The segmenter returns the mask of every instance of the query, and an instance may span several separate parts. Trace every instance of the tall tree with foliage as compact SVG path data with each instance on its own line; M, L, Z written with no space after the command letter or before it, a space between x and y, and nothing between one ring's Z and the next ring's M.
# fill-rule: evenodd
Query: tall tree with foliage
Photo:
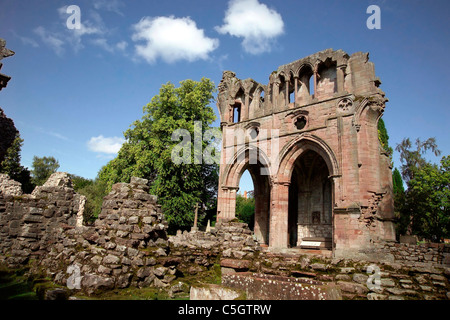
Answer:
M15 139L12 144L8 149L4 159L0 164L0 173L8 174L10 178L21 183L23 192L27 193L31 193L34 189L34 185L31 180L30 171L26 168L21 165L21 149L24 140L21 138L18 132Z
M400 171L399 172L398 168L395 168L393 174L393 189L394 195L403 195L405 191L403 184L403 182Z
M425 238L437 241L444 237L450 237L450 156L446 156L441 159L440 166L433 164L425 164L421 169L416 171L414 177L409 182L407 201L411 211L415 211L412 229Z
M409 224L409 216L401 213L405 211L405 191L401 174L397 167L395 168L392 175L393 183L394 205L395 214L397 219L397 226L396 230L398 234L403 234L409 233L407 229Z
M52 174L56 172L60 166L58 161L53 157L40 157L34 156L32 164L32 180L35 185L39 186L43 185Z
M401 167L402 176L405 182L408 183L408 181L414 178L415 173L423 167L429 163L423 155L429 150L435 154L435 156L439 156L441 153L437 146L435 138L430 138L422 142L418 137L415 142L415 150L412 149L413 146L411 140L408 138L404 138L401 143L397 145L396 150L400 153Z
M151 185L150 192L157 195L162 208L171 228L190 228L194 220L194 208L197 203L202 204L201 208L206 209L213 204L213 198L216 193L218 175L217 164L197 164L194 160L194 142L188 154L184 155L189 161L182 163L175 163L172 159L172 150L181 142L172 140L172 134L178 129L185 129L193 139L195 130L202 130L197 133L203 136L204 132L210 128L215 118L214 110L208 105L213 101L214 84L211 80L203 78L199 81L187 80L180 82L180 86L176 87L171 83L167 83L160 88L159 94L153 97L150 103L144 107L144 114L141 120L135 121L130 129L125 132L126 141L119 152L117 157L107 164L99 173L99 178L107 183L108 189L116 182L129 182L131 177L135 176L148 179ZM202 152L212 141L201 141Z
M74 188L76 192L85 196L86 196L86 200L84 214L83 219L86 224L92 224L96 220L102 209L103 199L107 194L106 182L99 179L92 180L88 180L83 178L78 178L73 181Z
M252 230L254 228L255 204L255 200L253 196L249 196L246 198L240 194L237 194L236 201L236 216L239 220L239 221L247 223Z
M388 155L392 162L393 149L392 148L389 144L389 136L386 129L384 121L381 117L378 122L378 137L381 145L385 151Z
M72 182L72 186L75 191L78 192L79 190L91 185L95 182L94 181L90 179L87 179L83 177L73 174L68 174Z
M396 149L400 154L402 178L406 181L407 188L400 206L399 229L400 233L415 234L434 241L440 241L443 236L450 236L449 231L449 225L450 214L448 206L449 200L449 189L450 179L448 171L449 163L449 157L447 156L442 158L440 167L425 158L426 151L430 151L437 156L441 153L434 138L430 138L424 141L417 138L414 149L410 139L404 139L401 143L397 145Z

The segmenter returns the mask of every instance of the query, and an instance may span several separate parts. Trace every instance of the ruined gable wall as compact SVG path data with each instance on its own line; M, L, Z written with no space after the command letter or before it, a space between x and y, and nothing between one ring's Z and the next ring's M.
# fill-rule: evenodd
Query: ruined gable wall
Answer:
M245 162L245 151L250 146L261 151L269 172L272 193L270 214L273 224L270 229L277 235L271 245L286 247L286 226L287 214L283 203L288 202L288 188L292 165L296 159L288 157L297 155L288 151L312 141L327 151L328 162L335 162L329 173L333 182L334 222L336 229L334 240L337 250L369 246L380 239L394 240L392 182L389 160L378 140L377 122L384 111L387 100L383 91L379 89L380 81L375 75L374 64L369 61L367 53L357 52L350 56L341 50L327 49L291 63L281 66L269 76L269 84L263 85L249 79L239 80L233 72L225 71L219 87L218 105L223 133L218 201L218 219L234 219L235 197L244 165L232 163ZM249 133L256 128L261 133L255 141L249 137ZM233 110L237 105L240 109L240 122L233 118ZM349 209L358 208L356 221L348 215ZM307 124L300 129L297 125L298 120L304 118ZM275 132L276 138L271 134Z

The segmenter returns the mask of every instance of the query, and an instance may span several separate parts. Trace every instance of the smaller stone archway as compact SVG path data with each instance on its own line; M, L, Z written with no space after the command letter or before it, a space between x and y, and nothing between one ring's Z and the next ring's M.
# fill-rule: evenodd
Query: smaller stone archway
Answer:
M239 183L244 172L248 170L252 178L254 187L255 209L255 215L254 234L259 243L265 245L269 245L270 213L270 198L271 194L270 175L269 162L267 156L259 148L251 146L247 146L236 153L232 163L228 165L224 173L224 185L219 192L219 196L226 200L227 206L220 208L221 211L217 219L230 220L236 218L236 196L239 189Z

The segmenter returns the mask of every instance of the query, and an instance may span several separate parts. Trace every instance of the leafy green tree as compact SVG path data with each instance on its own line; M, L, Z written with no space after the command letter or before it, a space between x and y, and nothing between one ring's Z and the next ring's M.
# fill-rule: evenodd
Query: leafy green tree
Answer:
M409 233L407 229L409 224L409 216L402 214L405 209L405 188L404 190L403 182L400 171L395 167L392 177L393 177L393 185L394 203L395 213L397 220L397 226L396 230L398 234L404 234Z
M74 189L80 194L86 196L86 201L84 215L84 222L87 224L92 224L97 218L101 211L102 206L103 202L103 198L108 194L107 189L107 183L97 178L94 181L90 180L90 183L82 183L80 184L74 183Z
M418 234L428 239L435 241L439 241L443 237L450 237L450 156L446 156L441 159L440 166L433 164L425 164L421 169L416 171L413 178L409 182L408 186L407 203L409 210L414 211L412 223L412 229Z
M437 146L435 138L430 138L425 141L422 141L418 138L415 142L416 149L412 151L412 144L410 138L405 138L401 143L397 145L396 150L400 153L401 167L402 176L405 182L408 183L408 181L414 178L415 173L428 163L424 156L425 153L429 150L433 152L438 157L441 153Z
M392 162L393 149L390 147L389 142L389 136L386 129L384 121L381 117L378 122L378 137L381 145L388 155Z
M396 211L400 212L398 227L400 233L415 234L433 241L440 241L442 236L449 236L449 210L448 206L449 198L449 185L450 181L448 172L449 162L448 156L442 158L440 167L425 158L426 151L430 151L437 156L441 153L434 138L430 138L424 141L417 138L414 149L410 139L404 139L401 143L397 145L396 149L400 154L400 159L402 163L401 169L402 177L406 181L407 189L402 197L400 188L394 189L396 205Z
M215 119L214 111L209 105L213 100L214 84L211 80L203 78L199 81L187 80L180 82L180 86L176 87L171 83L167 83L160 88L159 94L153 97L150 103L145 106L143 118L134 122L124 135L126 140L116 158L109 162L99 173L99 178L107 184L107 189L111 188L112 184L119 182L128 182L132 176L144 178L149 180L151 187L150 191L157 196L171 228L188 228L193 225L195 206L198 202L203 210L207 210L213 205L217 187L218 171L217 165L197 164L194 160L195 152L187 152L185 156L189 163L175 163L172 159L172 151L181 141L172 141L172 134L178 129L185 129L193 139L195 130L202 130L197 132L201 137L208 130ZM212 143L212 138L207 141L201 140L201 152ZM199 211L200 217L205 216Z
M12 144L8 149L4 159L0 164L0 173L8 174L10 178L21 183L23 192L27 193L31 193L35 187L31 180L30 171L26 168L21 165L21 149L24 140L21 138L18 132L15 139Z
M40 157L34 156L32 164L32 181L36 186L40 186L44 184L50 176L58 170L59 166L59 162L53 157Z
M395 195L398 194L403 195L405 191L403 184L403 181L399 170L397 169L399 168L395 168L393 174L393 191Z
M255 200L253 196L249 196L246 198L239 194L237 194L236 201L236 216L239 220L240 222L244 222L248 224L251 229L253 229L254 225L255 205Z
M94 181L90 179L87 179L83 177L73 174L68 174L72 182L73 189L77 192L78 192L78 190L82 189L94 183Z

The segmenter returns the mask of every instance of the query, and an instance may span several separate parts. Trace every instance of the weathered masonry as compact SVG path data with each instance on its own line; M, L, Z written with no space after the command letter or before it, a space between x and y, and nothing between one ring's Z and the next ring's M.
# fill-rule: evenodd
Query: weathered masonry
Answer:
M256 203L254 232L259 242L275 248L299 247L302 241L320 239L332 249L335 256L361 252L372 248L373 243L395 239L391 170L389 157L379 143L377 125L388 100L380 87L381 81L375 75L374 64L369 62L368 53L357 52L350 56L342 50L327 49L291 63L281 66L269 76L269 82L266 86L251 79L239 80L232 71L225 71L219 86L218 105L223 133L218 200L218 220L230 220L235 218L236 195L243 172L248 169L253 179Z

